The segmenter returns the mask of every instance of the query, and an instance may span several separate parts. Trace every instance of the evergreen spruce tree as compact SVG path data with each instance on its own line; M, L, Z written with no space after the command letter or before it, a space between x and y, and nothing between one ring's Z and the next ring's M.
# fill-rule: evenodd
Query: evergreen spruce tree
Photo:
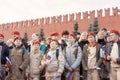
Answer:
M96 34L97 34L99 30L98 24L98 20L99 19L95 18L93 24L92 31Z
M92 28L93 26L94 25L90 24L87 31L88 33L91 32L92 32Z
M78 32L78 27L79 29L77 21L74 25L74 29L73 33L77 35L81 34Z
M44 41L45 40L44 36L44 32L42 28L40 30L40 40Z

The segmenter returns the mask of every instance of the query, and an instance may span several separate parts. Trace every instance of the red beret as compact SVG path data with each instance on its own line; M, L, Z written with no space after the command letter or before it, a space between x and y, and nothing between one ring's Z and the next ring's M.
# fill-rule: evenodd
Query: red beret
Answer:
M20 37L16 37L14 40L14 42L17 40L22 40L22 38Z
M114 33L120 36L120 35L119 31L115 30L111 30L110 33Z
M57 32L55 32L50 35L51 36L58 36L60 34Z
M17 31L13 31L12 34L13 35L19 35L21 34Z
M56 39L52 39L51 42L53 42L53 41L58 43L58 40Z
M87 37L90 36L94 36L95 38L95 36L94 32L89 32L87 36Z
M40 46L40 41L38 40L36 40L32 43L35 44L39 44Z
M74 34L69 34L69 36L73 36L71 37L76 38L76 35Z
M0 37L4 38L4 35L2 34L0 34Z

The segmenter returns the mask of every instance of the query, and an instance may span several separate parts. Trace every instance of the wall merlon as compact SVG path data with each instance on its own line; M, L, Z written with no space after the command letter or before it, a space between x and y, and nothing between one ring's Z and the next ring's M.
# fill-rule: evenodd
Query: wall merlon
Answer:
M38 26L38 19L34 19L36 20L33 20L34 26Z
M117 16L118 14L118 10L119 12L118 7L114 8L112 8L113 14L113 16Z
M40 25L43 26L44 24L44 18L42 18L38 21L40 21Z
M4 29L4 25L6 24L1 24L1 28Z
M70 14L69 15L70 18L69 21L74 21L74 13Z
M105 16L108 17L110 16L110 8L104 9L105 11Z
M12 29L13 29L13 27L12 23L8 23L9 28Z
M64 15L63 16L63 22L68 22L68 14Z
M7 24L4 24L4 29L7 29Z
M95 10L91 11L89 13L90 18L94 18L95 16Z
M98 18L104 16L102 15L103 11L102 9L101 9L99 10L97 10L97 16Z
M28 24L28 20L27 20L23 22L23 26L26 27L30 26Z
M56 16L52 16L54 17L51 17L51 24L57 23L56 22Z
M80 21L81 19L81 13L79 12L80 13L76 13L76 21Z
M88 19L89 13L88 15L88 11L84 12L83 13L83 19Z
M16 29L18 27L18 23L16 22L14 22L13 25L13 29Z
M58 16L57 17L57 23L63 22L62 21L62 16L60 15Z
M19 22L18 23L18 27L21 28L23 27L23 22L25 21L21 21ZM12 25L12 27L13 27L13 26Z
M11 28L10 23L7 23L6 26L7 29L10 29Z
M46 17L48 18L45 18L45 24L50 24L50 17Z

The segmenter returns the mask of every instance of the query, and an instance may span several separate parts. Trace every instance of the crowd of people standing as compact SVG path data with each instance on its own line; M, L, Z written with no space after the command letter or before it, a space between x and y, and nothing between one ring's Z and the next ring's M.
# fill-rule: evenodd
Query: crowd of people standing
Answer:
M6 41L4 41L4 34L0 34L0 60L1 58L0 65L0 80L120 80L119 73L120 75L120 32L117 30L113 30L107 31L107 29L103 28L96 34L93 32L83 32L78 36L77 34L71 33L70 34L68 30L64 30L61 34L61 35L57 32L55 32L51 33L49 37L44 41L40 40L39 36L37 33L33 33L30 40L27 42L21 37L20 32L16 31L12 31L13 38Z

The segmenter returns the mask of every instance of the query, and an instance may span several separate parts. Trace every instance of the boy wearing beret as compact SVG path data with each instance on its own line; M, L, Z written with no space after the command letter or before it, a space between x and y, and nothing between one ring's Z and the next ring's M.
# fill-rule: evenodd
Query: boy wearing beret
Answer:
M110 37L112 41L113 45L111 46L111 50L109 56L107 56L107 60L111 61L110 62L110 80L120 80L120 75L119 77L120 71L120 42L119 38L120 34L119 31L115 30L111 30L110 33Z
M83 67L83 71L84 69L87 73L87 80L100 80L99 76L98 71L96 68L97 64L99 60L99 50L100 48L98 44L96 44L95 38L95 34L92 32L88 33L88 34L87 38L88 36L88 41L89 43L84 46L83 51L82 61Z
M10 80L24 80L24 78L25 70L28 64L28 54L27 54L25 49L22 43L22 38L20 37L16 37L14 40L14 45L13 49L12 49L9 57L11 61L12 65L10 69L10 76L11 74Z
M58 32L54 32L50 34L51 38L51 39L55 39L58 40L59 33Z
M42 68L41 67L41 62L43 55L43 54L39 49L40 41L37 40L33 42L32 51L31 49L30 56L30 77L31 79L29 80L39 80L40 72Z
M55 38L54 40L51 40L50 47L50 49L44 58L42 62L42 65L44 65L46 69L46 74L45 72L46 80L61 80L61 76L63 72L64 68L64 57L62 52L58 49L57 50L58 46L58 42Z
M10 34L12 34L14 39L17 37L20 37L20 32L16 31L14 31Z
M5 58L9 56L9 48L4 42L4 35L2 34L0 34L0 61L1 59L0 64L0 70L1 76L0 74L1 79L4 79L5 78L5 74L6 68L8 68L10 67L6 65L7 63L7 59Z

